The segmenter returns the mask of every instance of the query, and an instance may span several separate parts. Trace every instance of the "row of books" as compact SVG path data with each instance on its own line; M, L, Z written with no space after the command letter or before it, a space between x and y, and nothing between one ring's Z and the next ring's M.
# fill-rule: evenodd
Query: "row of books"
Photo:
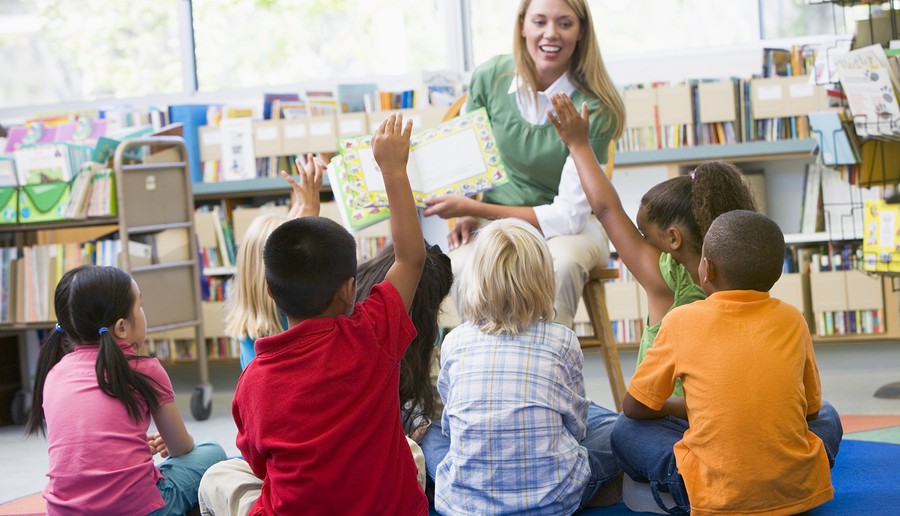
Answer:
M785 255L785 273L800 273L807 279L809 291L808 312L812 316L815 333L819 336L879 334L885 332L883 314L883 288L880 277L867 276L863 272L863 252L860 244L854 241L841 243L833 242L816 246L788 246Z
M196 341L167 338L150 338L146 344L146 352L151 356L155 357L164 363L189 362L197 360L197 352ZM225 337L206 338L204 342L207 352L207 357L212 360L237 360L240 355L239 341Z
M201 262L203 268L232 267L236 264L236 253L233 227L224 210L218 205L204 205L196 210L194 216L195 231Z
M807 114L828 108L829 102L825 87L813 84L810 76L706 80L694 79L675 84L643 84L626 87L623 92L626 114L626 129L617 145L620 151L640 151L701 145L811 138Z

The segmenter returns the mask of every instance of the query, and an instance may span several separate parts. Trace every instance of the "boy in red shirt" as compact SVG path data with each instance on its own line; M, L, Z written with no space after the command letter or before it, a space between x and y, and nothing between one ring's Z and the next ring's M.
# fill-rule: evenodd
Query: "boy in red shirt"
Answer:
M411 122L403 125L402 115L392 115L382 123L372 138L372 152L382 171L389 202L395 259L383 282L373 287L368 298L355 306L356 240L342 226L326 218L308 217L288 221L275 230L267 240L264 253L267 290L289 322L288 331L256 341L256 356L241 376L233 399L233 415L238 428L237 445L245 461L229 460L203 480L200 490L204 513L229 514L370 514L428 515L428 502L417 480L417 470L401 424L398 390L401 357L417 332L407 314L423 269L425 250L406 170L410 144Z

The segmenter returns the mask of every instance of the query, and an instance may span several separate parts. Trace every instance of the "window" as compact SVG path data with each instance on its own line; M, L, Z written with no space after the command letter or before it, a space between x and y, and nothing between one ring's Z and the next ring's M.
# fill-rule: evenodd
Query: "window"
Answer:
M183 92L180 39L177 0L155 0L151 2L115 2L107 0L47 0L40 2L28 0L0 0L0 89L0 108L111 98L147 96Z
M747 20L757 20L757 0L632 0L625 2L618 0L590 0L589 2L602 53L607 56L725 45L750 42L758 39L759 26ZM480 0L472 6L472 33L474 61L478 64L499 53L512 52L513 25L518 3L507 0Z
M441 0L387 0L374 3L368 0L230 0L193 0L193 8L198 84L203 91L286 84L340 78L361 78L446 68L448 64L445 9L448 2Z

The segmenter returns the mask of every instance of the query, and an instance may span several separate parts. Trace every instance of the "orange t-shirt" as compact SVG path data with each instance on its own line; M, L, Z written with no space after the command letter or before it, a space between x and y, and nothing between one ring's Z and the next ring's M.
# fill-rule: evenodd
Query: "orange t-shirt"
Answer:
M658 411L673 391L676 378L682 378L690 427L674 448L676 462L684 480L694 516L709 514L795 514L820 505L833 497L828 459L822 441L810 431L805 417L821 409L821 388L810 335L805 321L797 309L759 291L720 291L705 299L675 309L665 316L657 338L630 382L629 393L638 401Z

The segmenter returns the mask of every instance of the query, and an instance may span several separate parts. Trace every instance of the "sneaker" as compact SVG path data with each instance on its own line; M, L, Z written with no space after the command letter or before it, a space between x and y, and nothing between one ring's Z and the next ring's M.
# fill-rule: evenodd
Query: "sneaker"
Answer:
M640 512L662 514L669 514L666 510L660 507L655 500L650 483L638 482L633 480L628 475L624 475L622 483L622 497L625 504L628 509L635 512ZM667 507L675 507L675 503L670 493L659 492L660 498Z

